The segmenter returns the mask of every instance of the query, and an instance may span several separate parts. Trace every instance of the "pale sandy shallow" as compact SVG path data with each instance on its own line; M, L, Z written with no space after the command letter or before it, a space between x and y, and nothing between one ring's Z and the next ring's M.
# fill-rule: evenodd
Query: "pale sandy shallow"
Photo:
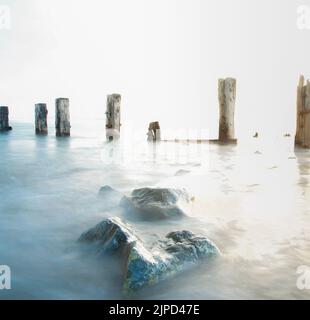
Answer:
M94 259L77 248L76 240L80 234L106 217L123 215L118 209L107 209L106 204L98 199L97 194L101 186L109 185L125 193L137 187L154 186L186 188L196 199L189 213L190 217L179 221L145 222L123 216L146 241L153 241L171 231L186 229L206 235L217 243L224 256L211 263L204 263L168 281L139 293L136 298L161 299L310 299L310 291L299 291L296 286L296 268L301 265L310 265L310 151L294 151L292 139L279 137L278 141L264 141L252 139L246 142L241 141L237 147L232 146L163 144L155 146L140 145L134 149L130 144L118 147L106 146L103 142L103 135L90 134L86 137L83 133L83 128L69 139L57 141L52 134L45 138L34 137L32 125L18 123L9 135L0 135L0 222L0 264L10 265L12 272L12 291L0 291L0 299L14 298L43 299L106 299L119 298L120 273L114 261ZM184 170L183 174L174 176L180 170Z

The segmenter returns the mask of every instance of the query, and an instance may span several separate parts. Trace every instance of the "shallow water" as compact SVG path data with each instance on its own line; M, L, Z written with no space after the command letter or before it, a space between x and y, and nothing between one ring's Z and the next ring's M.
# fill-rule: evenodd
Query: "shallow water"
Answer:
M120 291L120 272L115 261L96 258L79 248L76 241L80 234L108 216L121 216L134 226L141 237L147 241L153 241L171 231L187 229L207 236L216 243L223 253L222 257L211 262L203 262L198 266L156 286L139 292L135 298L160 299L310 299L310 291L298 290L296 286L296 270L299 265L310 265L310 192L309 188L310 151L294 151L292 138L280 138L273 141L254 139L240 142L238 146L199 145L174 143L163 143L156 145L125 143L114 145L104 143L104 134L99 127L86 135L86 128L76 123L76 130L70 139L56 139L52 131L48 137L35 137L31 124L15 123L13 132L0 135L0 265L9 265L12 271L12 291L0 291L0 299L103 299L122 298ZM109 185L125 194L138 187L154 186L186 188L196 198L187 219L157 222L144 222L125 216L118 208L112 208L97 197L100 186Z

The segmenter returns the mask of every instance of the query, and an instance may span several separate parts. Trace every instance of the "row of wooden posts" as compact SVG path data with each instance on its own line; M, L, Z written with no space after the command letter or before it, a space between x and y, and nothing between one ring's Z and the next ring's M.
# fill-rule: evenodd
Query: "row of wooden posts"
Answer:
M219 127L219 137L217 141L227 143L236 141L235 136L234 116L235 112L236 92L236 80L232 78L220 79L218 83L219 108L220 112ZM297 90L297 122L296 137L295 141L296 145L306 148L310 148L310 81L301 76ZM106 127L106 135L109 142L120 138L121 126L121 95L117 94L113 94L107 96ZM70 132L71 126L70 121L69 102L69 98L56 98L55 118L56 136L70 136ZM35 126L36 134L41 135L48 135L48 130L47 118L48 114L47 105L43 103L35 104ZM0 108L0 132L12 130L9 124L9 109L6 105ZM149 126L147 135L149 141L161 141L161 130L158 122L152 122Z

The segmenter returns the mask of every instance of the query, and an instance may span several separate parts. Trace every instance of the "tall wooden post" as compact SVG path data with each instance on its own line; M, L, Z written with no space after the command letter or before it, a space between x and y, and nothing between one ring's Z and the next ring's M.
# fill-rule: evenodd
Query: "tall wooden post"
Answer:
M305 80L304 76L300 76L299 84L297 90L297 119L296 130L295 145L306 148L310 148L310 83L308 79L305 85Z
M48 115L47 105L42 103L40 103L35 105L35 126L36 134L41 135L47 135L48 133L47 115Z
M107 95L107 101L106 122L106 132L107 140L110 141L116 140L120 138L121 120L121 95L117 94Z
M219 130L219 140L223 142L235 139L235 135L234 116L235 112L236 90L236 79L230 78L225 79L220 79L218 83L218 90L220 111Z
M62 137L63 136L70 136L70 128L71 130L70 120L69 103L69 99L67 98L59 98L57 99L56 100L56 111L55 120L56 132L56 136Z
M8 131L12 130L12 127L9 126L9 108L6 106L1 106L0 109L0 131Z

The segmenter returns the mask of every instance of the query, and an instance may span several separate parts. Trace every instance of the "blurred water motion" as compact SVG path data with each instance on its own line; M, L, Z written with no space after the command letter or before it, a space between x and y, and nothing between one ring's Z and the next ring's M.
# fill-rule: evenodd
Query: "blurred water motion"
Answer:
M309 188L310 152L305 150L294 151L292 138L282 138L271 141L256 139L240 141L238 146L222 146L203 144L162 143L150 145L142 142L134 145L127 141L106 145L104 131L90 131L83 126L68 139L55 139L52 129L48 137L35 137L32 124L14 124L14 132L0 135L0 264L10 265L12 272L12 291L0 291L0 299L106 299L121 298L120 289L121 272L112 259L98 259L80 250L76 242L80 234L106 217L120 216L129 221L145 241L151 241L171 231L187 229L207 236L217 244L223 253L223 257L211 263L204 263L157 286L148 288L137 294L136 298L159 299L296 299L309 299L310 292L298 290L296 286L298 265L310 265L310 192ZM112 209L97 197L100 187L108 185L126 194L136 188L150 186L185 188L196 198L187 218L175 221L145 222L124 217L119 208Z

